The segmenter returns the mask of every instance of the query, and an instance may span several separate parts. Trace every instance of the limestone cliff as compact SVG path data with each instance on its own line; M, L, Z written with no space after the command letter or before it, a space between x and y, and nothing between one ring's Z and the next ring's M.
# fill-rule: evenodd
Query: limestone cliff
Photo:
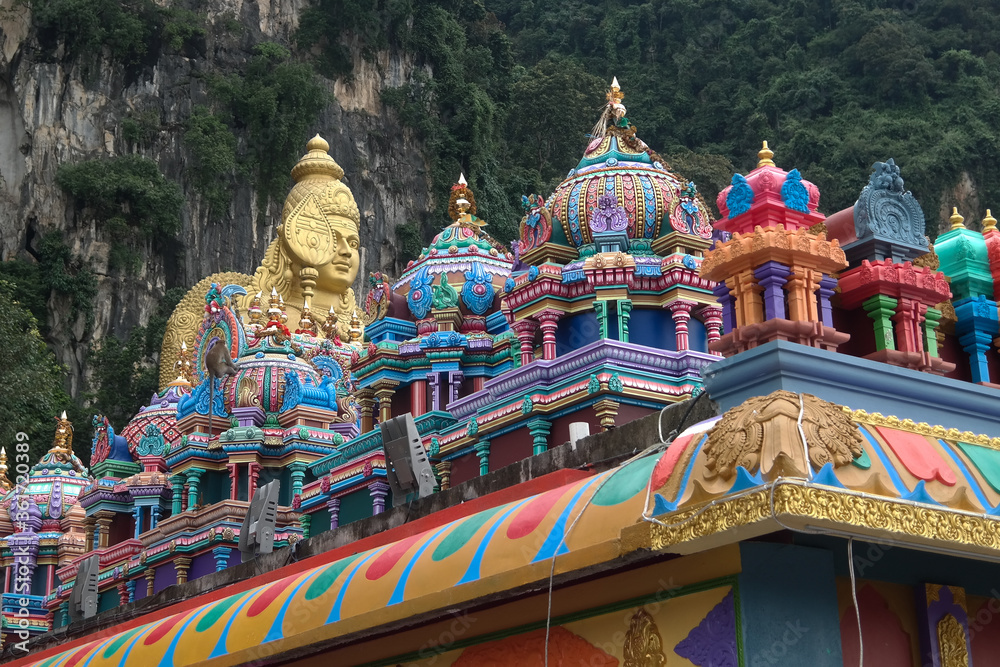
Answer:
M252 182L246 178L238 185L229 212L212 218L185 170L191 158L183 141L184 123L196 105L207 103L207 74L238 68L250 58L253 46L265 40L289 45L305 5L304 0L215 0L199 13L207 15L205 31L196 48L179 53L163 48L139 65L127 66L112 59L107 51L81 59L43 51L33 28L29 8L18 0L0 0L0 255L4 260L36 254L40 237L54 230L61 231L72 251L90 263L99 280L91 327L82 314L72 319L63 299L49 299L50 342L60 361L70 369L70 391L76 397L85 387L88 352L107 333L124 335L138 324L145 324L166 288L191 286L203 276L220 271L251 272L258 265L280 219L280 201L270 203L267 211L258 211ZM394 241L397 225L426 217L431 187L425 158L417 141L380 102L380 91L404 84L414 73L413 60L403 54L386 51L366 60L357 56L351 80L323 80L333 98L312 130L327 138L360 207L362 224L361 283L372 269L398 274L402 268ZM59 164L133 152L155 161L163 174L183 188L182 228L174 244L145 244L140 270L131 275L109 270L111 240L87 210L81 211L54 181ZM146 113L160 121L152 141L139 149L126 144L120 124L129 114ZM357 44L344 45L358 55Z

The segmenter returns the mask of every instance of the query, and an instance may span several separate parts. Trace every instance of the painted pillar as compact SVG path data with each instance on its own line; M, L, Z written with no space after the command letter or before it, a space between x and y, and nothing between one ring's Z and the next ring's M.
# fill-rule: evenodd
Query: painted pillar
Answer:
M85 547L86 553L95 550L95 530L96 520L94 516L87 516L85 520Z
M299 523L301 528L303 532L303 539L308 539L311 535L311 515L307 514L302 514L299 519Z
M816 295L818 288L817 272L810 268L799 266L793 266L791 275L786 283L788 313L787 318L794 321L813 322L819 322L819 310Z
M602 399L594 403L595 414L599 418L603 431L608 431L616 426L616 420L620 404L619 402L611 399Z
M605 300L594 300L593 305L598 323L600 340L609 338L608 313L608 302Z
M763 322L763 305L760 293L760 286L758 285L751 269L747 269L727 278L726 284L734 301L735 320L733 326L737 328Z
M876 351L888 350L896 350L895 341L890 319L894 314L898 301L885 295L877 294L864 301L863 307L867 314L874 322Z
M145 573L146 585L146 597L150 597L154 594L155 568L151 568L147 569Z
M160 519L161 509L160 505L156 505L151 508L150 518L151 516L150 527L151 530L156 528Z
M543 359L548 360L556 359L556 333L558 325L558 321L562 314L561 312L550 309L537 314L540 329L541 327L543 338Z
M833 328L833 321L831 299L835 291L837 284L837 279L824 274L822 279L819 282L819 287L817 291L821 320L824 326Z
M189 469L187 472L188 494L188 509L194 511L198 506L198 488L200 477L203 471L200 469Z
M440 398L440 377L437 372L427 373L427 381L429 384L431 391L431 405L430 409L433 411L437 411L441 409Z
M938 326L942 315L941 311L928 307L925 316L923 336L924 336L924 347L930 356L935 357L939 357L938 348L938 342L936 332Z
M142 506L137 506L133 508L133 515L135 524L134 529L134 538L137 540L142 532Z
M983 296L965 298L954 302L956 317L956 333L963 348L969 356L972 380L978 383L990 381L988 364L986 354L992 348L993 340L1000 328L997 303Z
M99 510L95 515L98 528L98 547L103 549L109 547L110 527L111 523L114 517L114 513L107 510Z
M454 401L458 400L464 380L464 373L461 371L449 371L448 375L449 393L449 399L445 409Z
M389 486L386 482L380 481L376 481L369 484L369 490L372 501L372 510L373 516L381 513L385 511L386 504L386 500L389 490Z
M923 351L922 344L922 330L923 314L920 312L921 308L926 309L925 305L913 300L902 298L899 302L895 315L891 318L896 324L896 339L897 349L906 352L914 352L919 353Z
M229 473L231 489L230 490L230 500L238 500L238 486L239 464L234 462L226 464Z
M490 440L480 440L475 446L475 452L479 458L480 466L480 475L483 476L489 473Z
M416 417L427 413L426 400L426 380L415 380L410 384L411 402L411 413Z
M628 299L617 300L618 332L620 342L629 342L629 330L630 316L633 306L632 301Z
M65 626L69 624L69 604L67 600L60 605L61 618L62 620L61 625Z
M10 587L11 568L7 567L4 571L4 584L3 593L7 593L11 592Z
M522 319L514 322L510 327L514 330L520 344L521 366L531 363L534 359L534 341L535 333L538 327L538 323L530 319Z
M56 565L47 565L46 588L46 594L50 594L54 588L54 577Z
M394 393L394 387L381 387L374 392L378 402L379 416L379 424L386 422L392 418L391 400Z
M232 552L232 548L222 546L224 547L215 547L212 551L215 562L215 571L218 572L226 569Z
M250 462L248 465L248 501L252 501L254 495L256 491L261 468L260 464L256 462Z
M288 468L290 472L292 496L293 498L297 495L301 495L307 466L304 462L295 461L288 465Z
M176 580L177 584L182 584L187 582L189 569L191 564L191 558L185 557L180 557L173 560L176 573Z
M739 625L736 630L743 638L744 665L807 665L811 667L843 667L841 644L841 629L833 551L800 546L757 542L744 542L739 545L742 571L738 577L739 609L735 610Z
M722 321L723 329L723 333L728 333L732 331L735 320L735 310L734 301L729 288L725 283L719 283L713 289L713 293L716 297L720 305L720 314Z
M375 402L373 392L369 389L363 389L357 392L356 399L361 411L361 430L362 434L367 433L372 431L374 427L374 412Z
M452 463L449 461L441 461L434 466L438 477L440 490L446 490L450 488L450 480Z
M473 378L473 391L476 392L482 391L484 389L485 381L486 380L485 376L477 376Z
M119 602L120 606L123 606L129 602L129 594L126 582L123 581L118 584L117 589L119 596Z
M925 584L917 589L917 611L921 650L920 664L938 667L967 666L973 664L971 658L972 654L971 637L965 590L959 587L935 584Z
M698 312L706 329L708 345L721 339L723 324L723 309L719 306L705 306ZM721 356L720 352L710 351L710 353L717 356Z
M676 351L685 351L690 349L689 330L690 313L694 305L693 303L677 300L668 304L675 327Z
M135 602L135 594L136 584L135 580L130 580L126 582L126 587L128 594L128 602ZM68 612L68 606L67 609Z
M172 496L172 514L176 516L182 512L183 494L184 479L180 473L171 476Z
M327 501L327 506L330 518L331 531L339 527L339 514L341 502L339 498L332 498Z
M777 319L786 319L784 287L791 272L788 266L774 261L768 261L758 267L754 271L754 275L763 290L762 294L764 311L764 320Z
M551 429L551 424L548 419L539 418L528 422L528 429L533 441L533 455L537 455L546 451L548 446L547 442Z

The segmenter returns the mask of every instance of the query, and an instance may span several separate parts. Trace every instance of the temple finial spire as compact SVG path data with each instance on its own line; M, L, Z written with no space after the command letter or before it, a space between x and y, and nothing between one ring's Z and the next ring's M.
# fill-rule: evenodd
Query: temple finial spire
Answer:
M759 158L757 166L759 168L765 166L776 166L772 159L774 155L773 151L769 149L768 143L765 139L762 143L762 148L758 153L758 158Z
M983 226L983 233L997 228L997 219L992 216L990 209L986 209L986 217L982 220Z
M950 217L951 227L952 230L964 228L964 217L959 214L957 207L953 207L953 212Z

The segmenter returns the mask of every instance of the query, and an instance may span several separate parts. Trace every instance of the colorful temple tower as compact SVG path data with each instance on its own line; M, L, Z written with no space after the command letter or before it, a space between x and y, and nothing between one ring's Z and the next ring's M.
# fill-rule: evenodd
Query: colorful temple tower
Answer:
M815 185L776 166L765 142L756 168L722 192L715 229L697 192L634 135L617 81L581 162L547 199L526 196L520 238L510 253L488 234L464 177L452 189L449 223L395 281L374 273L362 308L344 288L358 226L335 165L318 138L292 173L296 182L275 241L258 274L199 283L175 313L171 357L162 361L162 388L117 436L107 420L96 416L91 475L71 452L71 425L61 419L53 448L32 470L28 484L13 488L0 450L0 556L8 574L2 607L6 637L22 615L37 636L12 664L42 667L223 664L505 665L588 664L612 667L755 665L983 667L997 663L1000 590L1000 425L997 354L1000 233L988 211L982 234L966 228L959 214L933 247L923 235L924 215L893 161L878 162L854 206L824 218ZM400 499L390 495L379 424L409 411L440 482L429 497ZM281 481L275 553L244 564L235 550L248 504L262 482ZM68 624L67 599L81 560L98 554L101 616ZM10 585L21 571L31 573L27 606ZM570 423L605 431L570 441Z

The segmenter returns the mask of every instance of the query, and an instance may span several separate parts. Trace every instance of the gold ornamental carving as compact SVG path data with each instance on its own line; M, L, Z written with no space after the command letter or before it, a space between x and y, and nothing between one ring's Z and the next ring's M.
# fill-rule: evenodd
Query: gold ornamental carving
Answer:
M862 409L852 410L844 406L844 410L854 421L875 426L882 426L955 442L960 441L965 443L978 445L1000 450L1000 437L992 437L982 434L976 434L970 431L960 431L954 428L947 429L939 425L931 425L925 422L915 422L910 419L900 419L895 416L885 416L880 413L869 413Z
M952 614L946 614L939 622L937 626L938 644L940 655L940 667L969 667L969 657L966 633L959 621Z
M237 396L237 407L243 408L250 407L260 407L260 393L258 384L256 380L249 376L243 376L238 385Z
M810 466L817 470L830 463L837 467L849 464L863 452L863 438L857 426L841 407L811 395L780 390L763 397L754 397L727 412L709 433L704 449L707 458L706 467L709 478L720 477L725 480L732 479L740 466L752 473L758 471L769 480L779 477L810 477ZM800 413L802 433L798 429ZM807 443L809 462L805 460Z
M665 525L651 524L650 543L652 549L661 549L700 539L777 517L785 523L797 520L816 527L823 523L860 534L876 535L899 540L909 539L919 544L940 543L949 549L1000 555L1000 519L963 511L925 506L843 490L813 487L804 482L786 481L740 497L693 507L670 515Z
M663 650L663 641L655 621L644 608L639 608L632 617L625 637L623 649L623 667L662 667L668 663Z

